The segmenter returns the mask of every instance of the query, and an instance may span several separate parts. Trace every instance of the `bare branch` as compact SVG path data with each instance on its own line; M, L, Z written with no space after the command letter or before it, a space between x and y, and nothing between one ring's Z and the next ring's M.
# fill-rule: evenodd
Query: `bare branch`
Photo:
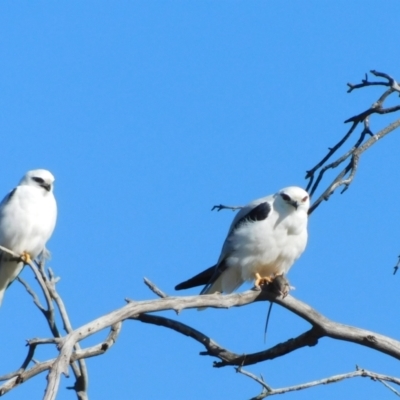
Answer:
M357 368L357 370L353 372L338 375L302 384L276 389L274 389L267 385L264 380L259 378L255 375L238 367L236 371L254 380L263 387L262 393L250 400L260 400L273 395L282 394L294 391L302 390L321 385L340 382L341 380L357 377L368 377L375 381L379 381L395 393L399 395L399 394L396 390L386 383L386 381L400 385L400 379L395 377L375 373L375 372Z
M28 293L32 296L34 303L40 310L41 312L45 314L46 312L45 308L44 308L40 302L38 295L37 295L26 281L20 277L17 277L16 280L20 282L25 288Z
M189 326L177 321L163 317L146 314L141 314L131 319L137 320L142 322L156 325L166 327L180 333L192 338L203 345L207 351L205 352L200 352L200 355L205 355L214 356L226 361L238 358L239 356L225 349L209 337Z
M365 79L362 79L362 82L359 84L354 84L348 83L349 88L347 92L350 93L352 90L362 88L369 86L385 86L390 87L397 91L400 91L400 88L396 81L389 75L385 73L379 72L375 70L371 70L370 72L375 76L384 78L388 80L388 82L384 82L380 81L376 82L372 82L368 81L368 76L369 75L365 74Z
M0 381L5 381L20 375L24 372L31 361L32 361L37 344L33 343L29 345L29 350L27 355L24 361L19 369L15 371L5 375L0 376ZM0 390L0 394L1 396L1 392Z
M97 345L81 350L74 352L71 357L70 362L71 363L87 358L97 356L106 352L116 341L121 329L122 323L117 323L112 326L110 333L105 341ZM13 389L22 383L47 370L49 370L56 360L56 358L38 363L29 369L10 378L7 382L0 386L0 396L1 396ZM73 389L76 390L74 385ZM83 394L87 397L86 393ZM79 393L77 393L78 397Z
M310 215L319 205L323 200L327 200L340 186L344 186L342 193L346 190L352 182L357 171L361 154L380 139L400 126L400 120L395 121L387 127L375 135L373 135L370 129L370 117L374 114L386 114L400 111L400 105L384 108L383 105L386 100L391 94L400 92L400 86L393 77L385 73L372 70L371 73L375 76L385 79L387 81L369 82L367 74L360 84L354 85L348 84L349 88L348 92L368 86L384 86L388 88L368 109L346 120L345 123L352 123L351 127L342 139L334 146L330 148L326 156L311 169L307 171L306 177L309 181L307 185L307 189L312 197L323 179L325 171L336 168L344 162L347 161L346 165L311 206L309 212ZM364 123L364 128L355 144L339 158L330 164L326 164L328 161L337 150L343 147L360 123ZM366 141L367 135L372 136ZM317 178L314 178L319 170Z
M224 308L248 304L254 301L271 300L281 305L312 324L315 328L298 337L298 343L302 341L307 345L305 338L310 341L310 337L321 337L325 336L355 343L372 348L400 360L400 342L376 333L358 328L336 323L326 318L310 307L289 295L283 299L271 293L265 292L246 291L248 292L225 295L209 295L182 297L171 297L147 301L132 302L77 329L62 339L59 356L52 366L49 377L49 388L45 398L50 400L58 387L60 374L65 371L72 354L75 343L109 326L127 319L137 319L140 314L158 311L205 307ZM251 361L256 362L262 361L263 355L256 353ZM242 365L243 355L241 359L230 361L228 365ZM249 364L250 356L246 355L244 362L245 366ZM273 347L271 352L280 350ZM291 351L288 346L283 351ZM284 344L289 346L289 341Z
M378 378L376 379L380 382L387 388L395 394L400 397L400 392L396 390L391 386L384 381L385 380L379 379Z
M339 148L347 141L358 125L358 122L354 122L350 129L340 141L336 145L329 149L328 154L315 166L311 169L306 172L306 179L310 180L307 186L306 190L312 195L315 191L317 187L319 182L313 186L314 175L318 169L322 167Z
M61 374L67 375L71 366L76 379L74 386L69 388L75 391L79 400L86 400L88 381L86 365L84 359L101 354L114 344L124 320L130 319L165 327L192 338L203 345L206 349L199 354L215 357L220 360L214 363L214 367L237 366L237 371L253 379L263 387L263 392L256 399L338 381L358 376L367 377L379 381L395 394L400 395L388 382L398 384L400 379L361 370L299 385L278 389L271 388L265 381L242 369L242 366L249 365L283 356L300 348L316 345L320 338L327 337L366 346L400 360L400 342L373 332L331 321L306 304L290 296L283 298L269 291L250 291L223 296L218 294L186 297L170 297L145 277L145 284L161 299L142 301L131 301L123 307L94 320L74 330L64 303L56 288L57 279L50 268L46 270L44 260L36 264L32 262L28 264L32 270L43 292L46 303L42 304L34 290L23 279L18 278L46 319L54 338L34 339L28 341L29 351L19 370L0 377L5 382L0 388L0 396L26 380L48 369L48 381L44 400L54 400L57 394ZM191 327L174 320L149 314L157 311L174 310L178 313L182 309L210 307L219 308L238 307L257 301L266 300L277 303L310 323L312 328L296 337L288 339L266 350L251 354L237 354L223 347L206 335ZM344 137L334 146L320 162L307 172L308 185L307 189L313 196L327 172L341 166L342 169L309 209L310 215L323 200L327 200L339 187L343 187L342 193L351 185L359 166L361 155L375 143L400 126L400 118L373 136L370 126L370 120L374 114L387 114L400 111L400 105L384 107L385 101L394 93L400 93L400 86L394 78L387 74L372 70L371 74L384 80L373 82L369 81L367 76L357 85L348 84L348 92L370 86L382 86L386 89L369 108L345 121L351 125ZM60 352L57 358L43 362L38 362L28 370L28 366L32 360L37 345L55 344ZM106 341L96 346L84 349L80 349L80 341L102 330L112 327ZM354 134L360 123L364 126L358 138L343 155L328 163L336 152L344 146ZM66 334L63 338L56 324L55 314L57 310L61 317ZM212 210L230 209L235 211L243 207L219 205L213 206ZM23 261L20 255L0 246L0 250L12 255L17 260ZM400 258L394 269L395 274L400 265Z
M212 211L216 209L218 212L224 209L228 209L234 211L236 211L243 208L243 206L228 206L220 204L221 205L214 205L211 210Z
M55 310L53 304L53 299L56 304L63 322L65 331L68 333L73 331L64 303L56 290L56 284L59 278L55 278L51 269L48 268L49 276L47 276L44 264L44 260L39 261L35 266L34 262L27 263L32 270L41 288L46 300L47 308L46 310L40 303L38 297L26 282L21 279L18 280L24 285L28 292L33 298L35 303L44 316L54 337L59 339L61 336L55 321ZM88 378L86 365L83 359L79 361L79 366L72 363L71 367L74 373L76 379L75 386L78 400L86 400L88 396L86 395ZM75 343L76 350L80 349L79 343Z
M51 297L55 302L57 306L64 325L64 330L68 333L72 332L73 330L65 305L62 299L56 290L56 284L58 280L54 275L52 270L48 268L50 279L46 276L43 263L40 269L43 278L50 293ZM79 400L84 400L87 398L88 374L86 364L83 358L78 362L79 366L79 370L75 364L71 365L76 379L74 387L73 387L77 394ZM80 350L80 346L79 343L75 343L75 350Z
M284 355L301 347L315 345L321 337L328 337L351 342L366 346L396 358L400 360L400 342L376 333L362 329L345 325L331 321L306 304L289 295L283 298L272 292L251 290L243 293L236 293L224 296L219 294L182 297L168 297L159 299L135 302L131 302L123 307L94 320L83 326L68 333L65 337L48 340L38 339L31 341L31 345L50 343L57 343L60 353L56 359L37 364L30 369L15 376L0 387L0 394L8 391L23 381L45 370L49 370L48 383L45 399L54 399L58 390L61 373L68 373L68 366L75 361L104 352L110 346L102 344L95 349L81 351L75 347L80 341L108 327L113 327L112 331L118 331L123 321L127 319L134 319L167 327L193 338L205 346L206 351L201 354L219 358L221 362L213 363L217 367L232 365L240 366L252 364ZM266 301L273 301L309 322L313 326L310 330L293 339L288 340L262 352L251 354L235 354L221 346L207 336L196 330L183 324L162 317L145 315L158 311L205 307L224 308L246 305L255 301ZM76 389L79 382L79 375L77 380ZM33 359L31 354L28 359Z
M45 318L54 337L60 337L61 335L56 324L55 317L55 312L51 297L50 292L46 283L46 278L44 274L42 274L38 267L32 261L28 265L34 273L35 277L39 284L45 297L47 309L39 308L42 312Z
M394 270L393 275L395 275L400 266L400 256L399 254L397 263L394 267Z
M369 139L361 146L351 151L352 157L350 162L339 174L328 187L310 207L309 214L313 212L323 200L328 200L331 194L339 187L344 185L347 188L353 180L358 167L359 159L362 153L364 152L379 140L400 126L400 118L373 136ZM349 172L351 172L348 178L344 179Z
M162 298L166 298L169 296L155 285L155 284L145 277L144 278L144 282L150 289L152 291L159 297Z

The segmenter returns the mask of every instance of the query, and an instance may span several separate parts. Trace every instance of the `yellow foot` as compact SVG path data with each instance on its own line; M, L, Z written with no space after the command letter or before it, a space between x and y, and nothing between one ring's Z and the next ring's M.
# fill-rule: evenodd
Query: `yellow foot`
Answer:
M264 277L260 277L262 276L258 273L256 273L255 276L255 284L254 282L255 287L259 288L262 286L268 285L268 284L272 283L274 278L270 276Z
M286 297L289 292L290 288L289 282L283 274L283 273L276 274L276 273L271 276L261 277L259 273L256 273L255 278L255 287L259 289L262 287L268 286L267 290L272 291L276 293L281 295L283 298Z
M24 263L25 264L30 264L32 261L30 254L25 251L21 254L21 259Z

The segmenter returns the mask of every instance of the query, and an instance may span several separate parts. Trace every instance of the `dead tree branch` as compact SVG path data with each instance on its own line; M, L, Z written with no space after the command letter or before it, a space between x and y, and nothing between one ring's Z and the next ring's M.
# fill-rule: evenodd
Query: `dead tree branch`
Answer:
M25 380L42 372L48 370L48 384L45 396L46 400L55 399L58 390L61 374L68 374L68 366L75 361L95 355L105 351L111 345L107 342L86 350L78 350L75 345L84 339L107 328L113 327L112 332L120 328L122 322L128 319L138 320L167 327L193 338L204 345L206 349L204 354L219 358L220 362L213 363L216 368L228 365L244 366L281 356L302 347L315 345L319 338L327 337L359 344L381 352L400 360L400 342L377 333L331 321L306 304L289 295L284 299L271 292L250 290L246 292L227 295L210 295L179 297L169 297L160 299L132 302L112 312L102 316L72 331L65 336L57 339L57 344L60 353L57 358L40 363L12 378L0 387L0 394L7 392ZM178 322L161 317L156 317L146 314L161 311L204 307L225 308L244 305L257 301L273 301L306 320L312 325L311 329L294 339L290 339L267 350L257 353L244 355L234 353L224 348L205 335L194 329ZM44 344L43 340L32 344Z
M220 204L218 205L214 205L211 210L212 211L217 210L218 212L224 209L228 209L234 211L236 211L243 208L243 206L228 206Z
M49 326L52 335L57 339L61 338L60 332L56 324L55 317L55 310L53 305L53 301L55 302L64 325L64 329L68 333L73 331L64 303L56 290L56 284L58 279L54 277L53 273L50 268L47 275L43 257L38 263L30 262L27 264L33 272L35 277L38 282L46 301L46 308L41 304L38 296L28 284L28 283L19 278L19 282L25 287L28 293L32 296L34 303L43 314ZM79 360L78 365L72 362L71 367L75 376L76 380L74 387L78 400L87 400L87 383L88 381L86 365L83 358ZM16 384L20 383L21 372L23 373L32 359L36 347L38 343L31 343L29 346L29 351L25 361L19 370L12 374L17 374ZM19 260L23 260L21 256L6 248L0 246L0 250L11 255ZM75 348L78 352L80 350L79 343L76 343ZM7 378L10 374L8 374L0 378ZM4 393L0 387L0 395Z
M65 305L56 288L57 279L51 269L45 267L44 259L37 263L32 262L28 264L40 286L45 300L43 305L39 297L25 280L17 278L25 288L44 317L53 337L29 340L27 354L19 369L0 377L0 381L5 381L0 387L0 396L8 392L27 380L48 370L47 383L44 400L52 400L56 398L62 373L68 376L70 367L75 375L75 383L70 389L74 390L79 400L87 400L88 376L84 359L102 354L114 344L119 334L124 321L131 320L166 327L195 340L206 348L199 354L218 358L213 362L213 367L236 366L238 372L253 379L263 387L263 392L253 399L260 399L273 395L298 390L360 376L367 377L380 382L398 396L400 393L387 382L400 385L400 379L359 369L357 371L299 385L278 389L274 389L263 380L242 369L242 367L283 356L301 348L315 346L321 338L327 337L338 340L342 340L370 348L400 360L400 342L386 336L363 329L335 322L327 318L308 305L289 295L284 298L268 290L259 291L253 290L224 296L219 294L181 297L170 297L150 281L145 279L146 284L160 299L137 301L129 300L125 306L89 322L78 328L73 328ZM208 336L196 329L175 320L151 314L157 312L172 310L178 313L184 309L211 307L216 308L240 307L258 301L271 301L285 308L311 324L311 328L294 338L290 338L266 350L250 354L236 353L225 348ZM359 84L348 84L349 92L371 86L381 86L386 89L369 108L345 121L351 124L348 131L306 175L308 180L307 191L314 195L325 177L326 172L342 166L342 169L311 206L309 213L313 212L323 200L327 200L339 187L343 187L342 193L350 186L357 172L362 154L378 141L400 126L399 118L374 135L370 128L371 118L375 115L391 114L400 110L400 104L386 108L384 104L391 95L400 93L400 86L394 78L387 74L373 70L371 73L382 81L369 81L367 76ZM42 362L36 362L30 368L37 346L53 344L59 352L58 357ZM81 349L80 341L105 329L110 329L107 339L95 346ZM361 125L361 130L353 145L334 161L330 161L334 154L345 146ZM219 211L223 209L239 210L242 206L226 206L221 204L213 207ZM64 337L56 322L56 314L60 315L65 333ZM0 246L0 250L5 252L20 260L20 255ZM398 262L394 271L400 266Z
M186 325L174 320L159 316L146 315L139 313L132 318L144 322L166 327L193 338L206 347L206 351L201 355L208 355L219 358L220 362L214 362L214 367L223 367L229 365L241 366L254 364L282 356L303 347L315 346L320 338L327 337L355 343L374 349L400 360L400 342L366 330L334 322L330 320L306 304L289 295L284 298L266 290L259 292L251 290L243 293L227 295L212 295L174 298L183 300L184 302L197 299L194 307L188 304L173 309L208 307L220 308L225 307L240 306L257 301L272 301L282 306L297 315L311 324L312 328L295 338L291 338L268 349L260 352L249 354L237 354L221 346L206 335ZM210 303L209 299L220 301ZM198 305L199 300L205 302ZM248 301L243 302L244 298ZM175 299L171 297L167 299Z
M109 334L105 341L97 345L89 347L85 349L78 350L73 353L70 360L71 364L77 361L103 354L115 343L121 329L122 325L121 323L117 323L112 326ZM25 371L13 375L7 382L0 386L0 397L19 385L43 372L48 371L56 360L56 358L42 362L37 363L32 367ZM77 390L76 383L71 389Z
M348 379L358 377L368 377L374 381L378 381L385 385L390 390L394 393L400 396L399 392L385 382L396 383L394 384L400 385L400 379L390 376L377 373L356 367L356 371L348 373L337 375L322 379L283 388L274 389L266 383L262 377L260 378L253 374L238 367L236 371L252 379L261 385L263 389L261 393L250 400L260 400L273 395L282 394L294 391L302 390L321 385L336 383Z
M327 200L340 186L344 186L342 193L349 187L353 180L358 168L361 154L371 147L375 143L400 126L400 119L395 121L374 135L370 129L370 117L374 114L388 114L400 111L400 105L384 108L384 102L394 93L400 93L400 86L394 78L385 73L372 70L371 72L374 76L385 79L385 81L372 82L368 81L368 76L359 84L348 84L349 88L348 92L370 86L383 86L388 88L368 109L346 120L345 123L351 123L352 125L342 139L330 149L325 157L306 173L306 179L308 179L307 191L309 191L310 195L314 195L322 180L326 172L336 168L346 161L346 165L314 202L310 208L309 215L316 209L323 200ZM361 122L363 124L363 128L355 144L340 157L327 165L328 160L345 144L354 133ZM367 135L371 137L367 141Z
M100 354L108 349L115 341L121 327L122 322L128 319L141 321L167 327L194 339L203 345L206 350L202 355L208 355L218 358L220 362L214 362L214 367L221 367L230 365L239 366L249 365L282 356L303 347L314 346L321 337L329 337L334 339L343 340L365 346L400 360L400 342L377 333L331 321L306 304L289 295L283 298L272 292L251 290L243 293L236 293L224 296L219 294L181 297L166 297L159 299L140 301L131 301L125 306L92 321L87 324L69 332L63 337L31 340L28 354L21 368L13 373L1 378L8 380L0 387L0 395L7 392L26 380L44 371L49 371L47 388L45 395L46 400L55 399L59 386L61 374L68 374L68 367L78 360ZM193 328L174 320L158 316L148 315L150 313L169 310L179 311L184 309L204 307L223 308L242 306L258 301L274 301L311 324L311 329L296 337L283 342L263 351L251 354L235 353L223 347L206 335ZM60 354L54 359L38 363L29 369L26 369L33 356L36 345L56 343ZM83 350L76 346L80 341L107 328L111 328L109 338L102 344ZM148 280L147 283L154 293L164 293ZM76 383L73 389L79 391Z
M395 275L400 266L400 254L398 257L398 260L395 266L394 265L394 270L393 275Z

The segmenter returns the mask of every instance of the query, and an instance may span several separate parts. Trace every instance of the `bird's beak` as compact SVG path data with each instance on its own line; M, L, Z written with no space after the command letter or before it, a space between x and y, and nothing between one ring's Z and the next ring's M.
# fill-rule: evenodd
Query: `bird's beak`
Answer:
M298 205L299 207L299 202L294 200L290 201L290 203L297 211Z
M45 189L45 190L49 192L51 189L51 184L45 183L45 182L39 185Z

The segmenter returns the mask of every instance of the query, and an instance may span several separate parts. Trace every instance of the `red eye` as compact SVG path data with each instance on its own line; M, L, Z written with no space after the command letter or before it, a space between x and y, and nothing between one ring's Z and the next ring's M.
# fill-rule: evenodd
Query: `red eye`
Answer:
M289 201L291 200L290 196L284 193L282 193L280 194L283 200L285 201Z
M308 196L305 196L302 200L302 202L305 202L308 198Z

